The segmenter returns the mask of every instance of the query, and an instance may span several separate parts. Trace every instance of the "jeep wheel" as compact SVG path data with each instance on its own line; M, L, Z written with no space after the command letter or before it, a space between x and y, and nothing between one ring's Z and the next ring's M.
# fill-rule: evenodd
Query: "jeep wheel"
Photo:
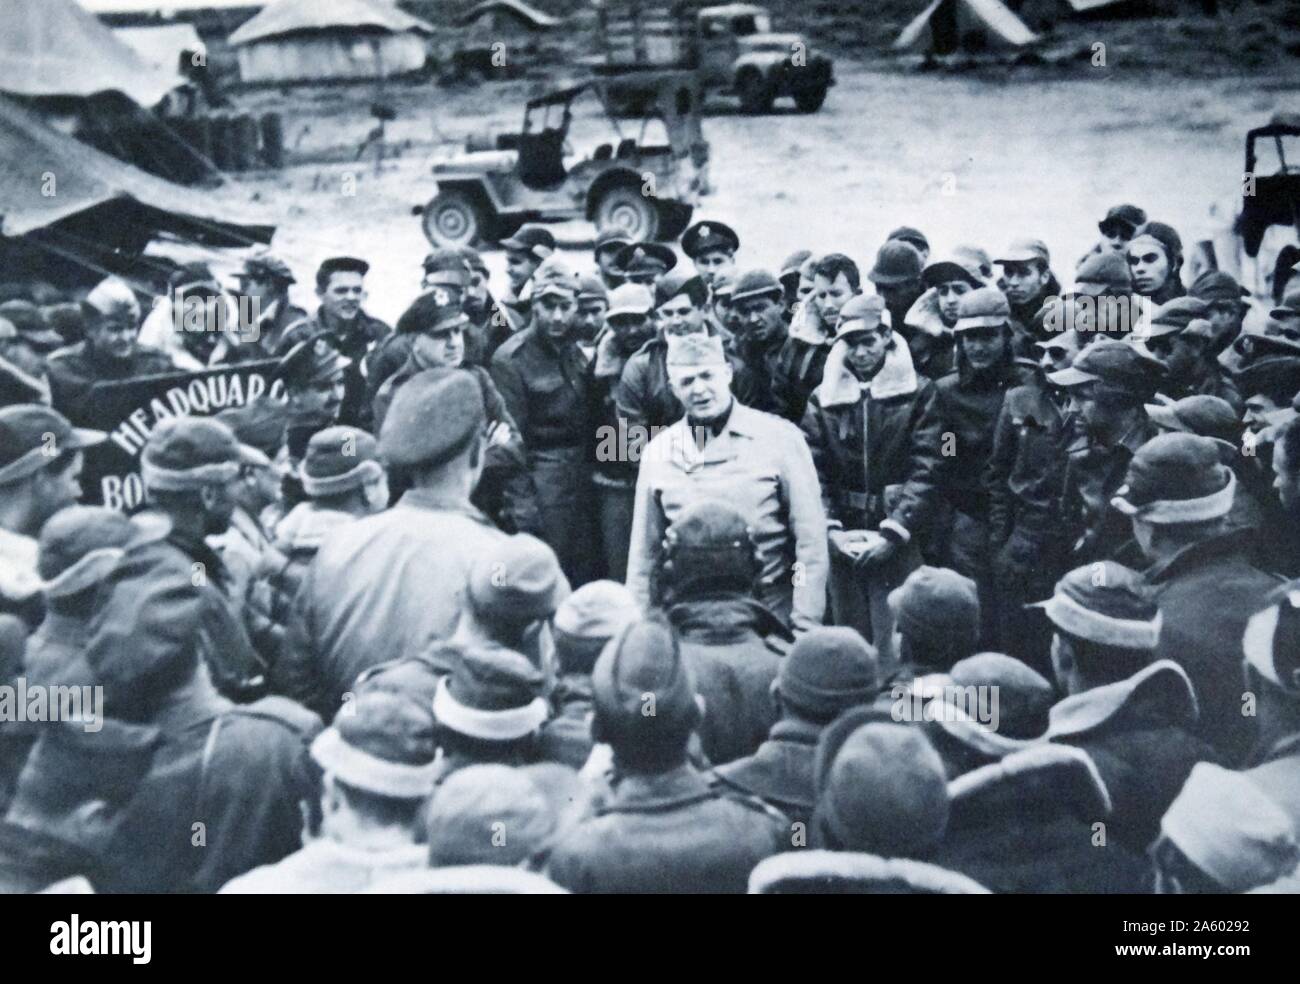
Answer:
M659 217L659 225L657 239L663 242L671 242L677 240L689 225L693 214L693 206L678 202L666 202L660 201L658 205Z
M485 222L482 207L467 193L460 190L449 190L438 195L426 206L422 220L424 234L431 244L440 248L451 248L474 245Z
M604 194L597 204L594 220L598 233L610 229L618 229L635 241L653 241L658 234L659 212L654 201L642 195L639 188L625 186L614 188Z
M824 103L828 90L826 86L802 88L794 90L793 96L796 106L801 112L810 113L818 111Z
M764 114L771 111L775 95L774 86L757 71L751 69L743 72L737 81L737 86L742 112L753 115Z

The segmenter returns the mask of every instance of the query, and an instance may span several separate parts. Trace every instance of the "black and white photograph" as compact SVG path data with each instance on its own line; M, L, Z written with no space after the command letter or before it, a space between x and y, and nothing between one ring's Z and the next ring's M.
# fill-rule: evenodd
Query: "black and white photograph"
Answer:
M165 924L113 922L109 895L781 894L1126 896L1097 907L1090 945L1114 964L1172 955L1227 966L1260 952L1263 904L1223 896L1300 893L1300 1L1226 0L4 0L0 5L0 894L45 895L33 953L148 964ZM212 919L265 922L243 903L213 900ZM986 899L947 919L1009 918ZM917 931L919 915L896 911L876 927ZM1022 933L1054 910L1029 905Z

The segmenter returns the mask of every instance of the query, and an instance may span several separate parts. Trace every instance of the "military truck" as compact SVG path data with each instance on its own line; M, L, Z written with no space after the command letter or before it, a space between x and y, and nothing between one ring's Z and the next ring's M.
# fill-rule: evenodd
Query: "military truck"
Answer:
M696 0L678 0L666 4L652 0L604 0L596 6L595 54L586 61L598 73L616 78L623 72L650 67L695 71L706 93L719 92L738 95L742 111L755 114L771 112L775 99L791 96L800 112L815 112L821 107L833 82L833 64L828 57L815 53L799 33L773 33L771 15L766 8L744 2L702 7ZM622 92L628 96L632 91L625 85Z

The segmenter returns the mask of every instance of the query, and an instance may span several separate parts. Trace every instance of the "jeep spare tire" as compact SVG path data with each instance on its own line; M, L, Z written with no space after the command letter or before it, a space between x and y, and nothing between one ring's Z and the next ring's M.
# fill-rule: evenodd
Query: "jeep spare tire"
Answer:
M424 209L422 220L423 230L430 244L440 248L452 248L473 245L479 236L485 219L481 206L471 195L462 190L454 189L439 193Z
M620 186L603 193L597 204L594 218L597 231L602 232L608 229L617 229L634 241L651 241L657 238L659 226L659 210L655 201L641 194L640 187Z

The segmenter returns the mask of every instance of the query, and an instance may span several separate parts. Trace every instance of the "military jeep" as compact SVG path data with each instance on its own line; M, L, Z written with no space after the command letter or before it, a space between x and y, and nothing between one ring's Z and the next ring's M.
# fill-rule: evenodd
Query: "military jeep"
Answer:
M621 125L610 107L607 81L595 79L529 100L520 132L468 139L464 151L432 162L435 195L415 212L422 213L423 232L434 246L451 247L478 243L490 245L508 237L526 222L592 221L598 229L619 228L633 240L675 239L686 228L700 196L708 191L707 169L709 149L700 124L700 88L693 72L640 72L631 80L639 92L648 94L639 126ZM595 136L589 149L574 148L569 139L576 120ZM594 102L594 112L575 113L575 104Z

